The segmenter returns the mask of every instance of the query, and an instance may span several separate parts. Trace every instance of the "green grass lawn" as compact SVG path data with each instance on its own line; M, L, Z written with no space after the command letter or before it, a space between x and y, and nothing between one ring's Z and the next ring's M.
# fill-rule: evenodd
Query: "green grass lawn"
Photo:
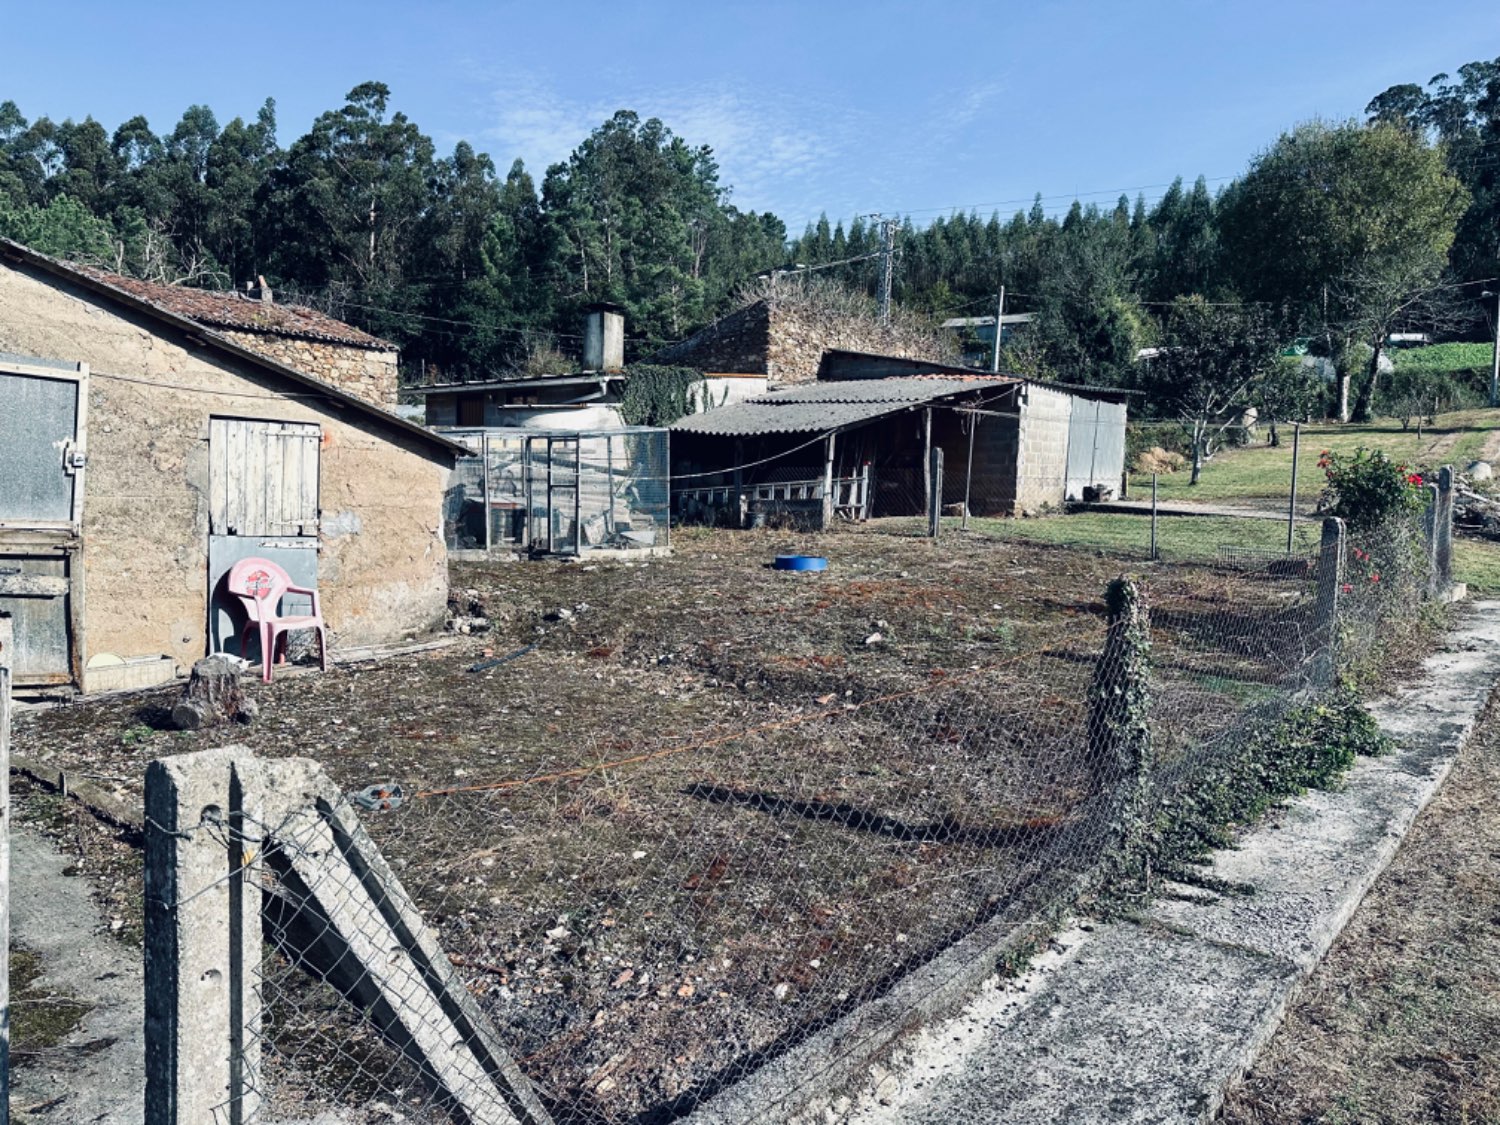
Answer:
M1438 415L1437 426L1424 428L1420 439L1415 430L1403 431L1395 419L1382 419L1367 425L1312 424L1303 427L1298 474L1299 511L1311 507L1323 485L1323 474L1316 464L1324 449L1350 453L1362 446L1385 451L1388 456L1420 468L1433 468L1445 463L1461 467L1476 458L1487 437L1500 426L1500 409L1475 409ZM1159 477L1158 489L1161 502L1203 502L1230 503L1242 500L1260 502L1287 497L1292 466L1291 427L1281 427L1283 445L1274 448L1264 444L1264 428L1260 444L1222 452L1204 466L1199 485L1189 485L1189 470ZM1132 498L1149 496L1149 478L1132 480Z
M1467 583L1471 595L1489 595L1500 593L1500 544L1486 540L1454 538L1453 575L1455 581Z
M970 528L981 534L1036 543L1134 553L1147 557L1150 547L1150 518L1142 515L1087 513L1029 519L974 518ZM1287 525L1281 521L1232 517L1166 516L1158 518L1158 550L1164 559L1213 559L1221 545L1270 551L1285 551L1287 544ZM1315 522L1298 522L1293 549L1300 553L1315 549L1321 527Z

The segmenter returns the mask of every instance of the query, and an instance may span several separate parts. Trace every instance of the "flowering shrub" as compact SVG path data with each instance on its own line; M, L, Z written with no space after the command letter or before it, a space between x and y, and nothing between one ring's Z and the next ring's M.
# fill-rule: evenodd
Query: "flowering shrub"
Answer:
M1325 472L1326 484L1320 498L1319 509L1329 515L1342 518L1351 531L1367 531L1381 526L1394 517L1416 513L1424 507L1426 500L1423 477L1405 464L1391 461L1384 452L1360 447L1352 456L1323 450L1317 465ZM1377 572L1372 572L1375 581L1379 581Z

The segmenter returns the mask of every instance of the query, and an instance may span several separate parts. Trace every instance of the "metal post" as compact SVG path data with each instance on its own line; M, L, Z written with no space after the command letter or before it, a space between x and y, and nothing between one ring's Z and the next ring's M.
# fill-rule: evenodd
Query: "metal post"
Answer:
M1152 478L1150 537L1150 557L1153 561L1158 558L1157 533L1157 524L1158 474L1153 471Z
M1428 582L1428 597L1436 597L1439 591L1438 570L1438 551L1439 529L1442 504L1442 496L1439 485L1433 481L1424 485L1428 496L1427 510L1424 514L1424 529L1429 567Z
M0 1125L9 1125L10 1059L9 959L10 921L10 837L11 817L9 787L10 737L11 658L13 646L13 625L9 615L0 614Z
M994 342L992 352L992 372L999 373L999 364L1005 302L1005 287L1003 283L999 288Z
M482 494L485 532L484 539L484 546L487 554L492 550L492 526L493 516L491 500L489 444L489 435L485 432L481 437L481 456L483 480Z
M975 436L980 417L979 413L975 412L970 414L970 423L963 512L961 530L967 531L969 526L974 445L975 441Z
M1294 424L1293 456L1288 515L1287 550L1288 556L1293 552L1296 515L1295 511L1297 496L1297 481L1300 445L1300 422Z
M547 530L547 550L549 554L554 553L553 480L553 439L549 436L547 440L546 490L545 497L545 515Z
M581 556L582 548L581 505L582 471L582 437L574 439L574 524L573 533L575 558Z
M615 533L616 518L615 513L615 499L613 473L613 437L606 437L606 475L608 498L608 530L611 536ZM670 509L668 521L670 524Z
M835 434L831 433L825 438L825 459L823 484L822 523L825 530L832 526L834 515L834 480Z
M932 463L932 448L931 434L932 414L931 407L923 410L923 486L924 510L923 514L931 518L930 503L932 487L931 467Z
M943 488L943 451L941 447L933 447L930 452L929 463L931 482L928 500L929 516L929 537L937 538L940 530Z
M1493 407L1500 406L1500 291L1491 295L1496 297L1495 341L1492 357L1492 370L1491 375L1489 405Z
M743 473L744 449L743 440L736 438L734 448L733 491L734 498L732 520L731 526L735 528L742 528L745 524L745 507L743 495Z

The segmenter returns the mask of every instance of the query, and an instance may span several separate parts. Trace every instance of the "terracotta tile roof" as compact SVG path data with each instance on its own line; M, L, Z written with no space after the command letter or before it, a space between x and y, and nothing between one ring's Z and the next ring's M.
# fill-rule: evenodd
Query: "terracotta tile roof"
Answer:
M165 285L131 278L75 263L74 268L98 281L204 325L231 330L314 340L373 350L397 350L395 345L312 308L294 304L264 303L233 290L217 291Z

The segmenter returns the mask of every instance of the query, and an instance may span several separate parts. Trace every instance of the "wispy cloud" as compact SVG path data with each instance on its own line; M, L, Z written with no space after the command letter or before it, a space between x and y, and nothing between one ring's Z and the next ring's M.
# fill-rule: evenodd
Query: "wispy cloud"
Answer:
M492 90L485 139L498 161L520 156L537 172L567 157L588 133L619 109L632 109L644 118L657 117L691 145L709 144L719 162L721 182L732 188L732 201L744 210L774 210L794 225L826 208L833 214L842 206L855 206L849 172L855 152L876 130L859 111L831 108L820 99L726 85L710 89L674 87L640 88L621 83L615 93L573 93L535 75L513 75Z

